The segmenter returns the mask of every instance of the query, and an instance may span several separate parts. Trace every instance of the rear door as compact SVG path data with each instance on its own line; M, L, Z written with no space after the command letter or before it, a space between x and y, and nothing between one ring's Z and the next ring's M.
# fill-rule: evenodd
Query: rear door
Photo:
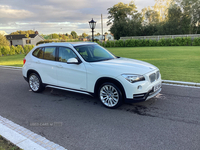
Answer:
M38 57L34 59L34 70L36 70L39 74L41 78L43 83L54 85L57 85L57 81L56 64L56 51L57 47L51 46L52 47L47 47L39 48L38 52L36 49L33 53L33 56Z

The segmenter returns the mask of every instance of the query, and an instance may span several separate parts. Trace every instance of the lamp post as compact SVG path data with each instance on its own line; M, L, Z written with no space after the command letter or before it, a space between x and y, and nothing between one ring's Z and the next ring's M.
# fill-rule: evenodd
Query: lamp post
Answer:
M96 21L93 20L93 17L91 21L89 21L90 28L92 29L92 42L94 42L94 30L96 25Z

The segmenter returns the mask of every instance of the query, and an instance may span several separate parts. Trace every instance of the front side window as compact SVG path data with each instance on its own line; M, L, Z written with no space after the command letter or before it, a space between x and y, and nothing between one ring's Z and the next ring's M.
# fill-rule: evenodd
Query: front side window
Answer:
M54 60L55 62L56 56L56 47L45 47L44 50L44 59L49 60Z
M66 62L69 60L67 59L73 58L77 58L76 54L70 49L66 47L59 47L59 61L62 62Z
M100 46L96 44L94 45L89 45L75 46L75 48L83 58L85 61L90 62L104 61L105 60L115 59L116 57L111 53L107 50Z

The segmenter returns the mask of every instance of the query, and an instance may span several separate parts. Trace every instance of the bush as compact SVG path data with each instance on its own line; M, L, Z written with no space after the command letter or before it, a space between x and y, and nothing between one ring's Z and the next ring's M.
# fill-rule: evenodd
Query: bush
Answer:
M111 44L109 40L107 42L106 40L105 47L111 47Z
M34 45L25 45L24 48L24 52L26 56L34 47Z
M45 41L40 41L35 44L37 45L47 43L51 43L55 41L52 40L43 40Z
M111 47L115 47L115 41L110 41L110 45Z
M194 38L192 45L195 46L200 46L200 37L198 38Z
M117 40L115 43L115 47L124 47L125 45L123 40Z
M97 44L101 45L101 42L100 41L96 41Z
M1 51L1 52L4 56L9 54L10 52L10 46L2 46Z
M10 48L10 50L9 54L11 55L15 55L15 48L16 50L15 46L12 45Z
M167 43L166 40L167 39L160 39L157 44L159 46L167 46L167 44L165 43Z
M187 45L187 46L191 46L192 45L192 41L191 37L186 37L188 38L185 38Z
M0 46L0 58L2 55L1 50L2 46Z
M24 53L23 47L20 45L19 45L15 47L15 53L17 54Z
M125 40L124 45L125 43L125 47L131 47L131 39L127 39L129 40Z
M101 45L101 46L105 47L105 41L103 41Z

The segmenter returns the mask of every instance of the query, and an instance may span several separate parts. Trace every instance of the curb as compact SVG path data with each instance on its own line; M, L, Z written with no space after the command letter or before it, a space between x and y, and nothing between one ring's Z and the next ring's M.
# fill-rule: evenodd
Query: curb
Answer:
M0 116L0 135L13 144L24 150L68 150L63 147L51 141L50 141L44 137L41 136L19 125L7 119Z
M10 66L6 66L0 65L0 68L9 69L22 69L22 67L18 67Z
M178 81L166 80L162 80L162 83L171 84L180 85L189 86L200 87L200 83L188 82Z
M162 83L171 84L178 85L189 86L200 87L200 83L188 82L179 81L167 80L162 80ZM22 69L22 67L7 66L0 65L0 68L9 69Z

